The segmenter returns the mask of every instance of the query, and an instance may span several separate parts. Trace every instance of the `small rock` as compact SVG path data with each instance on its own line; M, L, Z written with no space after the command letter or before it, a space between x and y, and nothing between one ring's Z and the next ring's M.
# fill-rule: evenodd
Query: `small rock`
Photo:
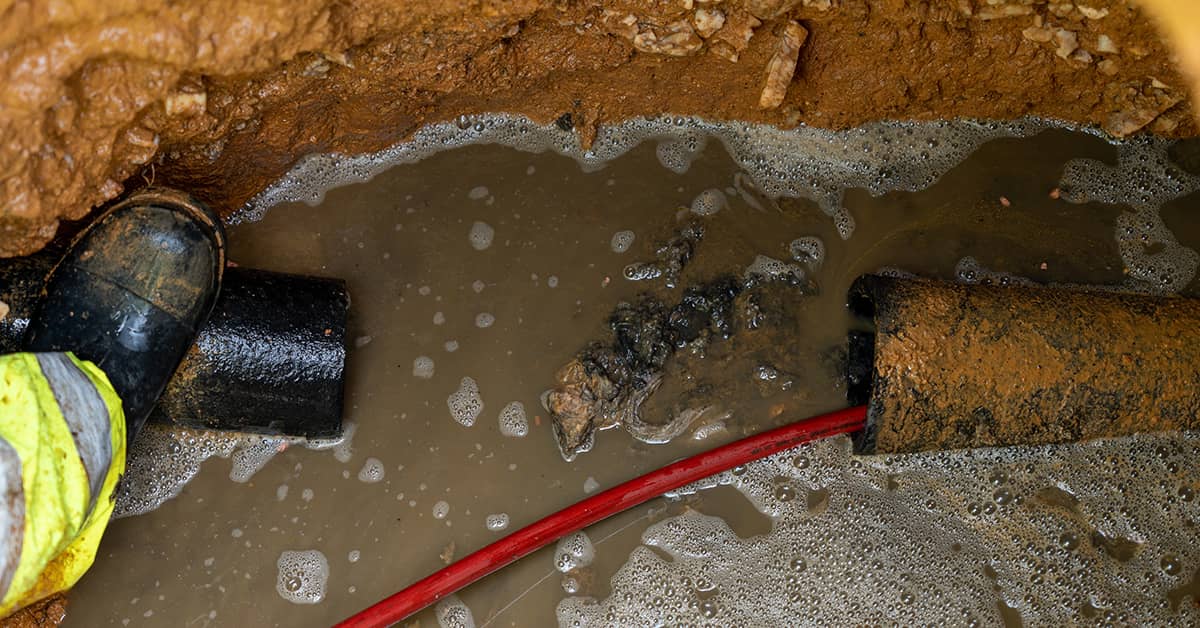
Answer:
M1058 17L1065 17L1069 15L1074 8L1074 5L1070 2L1052 2L1047 7L1051 13Z
M1141 89L1131 88L1132 94L1127 104L1119 111L1108 117L1103 125L1104 130L1116 137L1125 137L1137 131L1151 123L1162 114L1182 101L1183 97L1167 89L1150 89L1153 83Z
M702 8L695 11L693 18L693 23L696 31L701 38L707 39L724 26L725 18L723 11L716 9L706 9Z
M1109 36L1102 34L1098 36L1097 43L1097 52L1108 54L1117 54L1119 50L1117 46Z
M775 51L768 63L765 80L759 103L760 109L770 109L779 107L782 103L794 75L800 49L807 37L808 31L796 21L791 20L786 25L778 41Z
M1054 39L1057 47L1055 52L1060 58L1067 59L1078 47L1078 41L1076 33L1060 28L1054 32Z
M9 314L10 310L9 306L4 302L0 300L0 321L4 320L7 316Z
M207 96L205 91L200 91L196 92L178 92L168 95L164 100L164 105L165 113L169 116L183 115L184 116L192 116L204 113L206 109Z
M981 8L978 12L975 17L981 20L988 20L999 19L1018 16L1029 15L1033 13L1033 7L1028 5L1020 5L1008 4L1010 5L991 6L991 5Z
M1026 28L1022 32L1024 38L1031 41L1039 43L1045 43L1049 42L1053 39L1054 33L1051 29L1043 27L1034 26Z
M606 9L602 12L601 21L606 31L611 34L619 36L632 41L638 33L637 22L637 17L630 13L622 14L622 12Z
M755 29L761 25L761 21L746 11L730 11L726 16L723 27L713 34L709 41L710 51L714 54L731 62L737 62L740 53L746 49Z
M661 35L653 29L649 29L639 32L633 39L633 44L636 49L643 52L662 54L673 56L688 56L700 50L703 45L703 41L697 34L688 20L682 19L667 25Z
M1105 74L1107 76L1112 76L1118 73L1119 67L1115 61L1110 59L1106 59L1099 62L1097 66L1101 73Z
M1087 19L1097 20L1101 19L1108 15L1109 12L1107 8L1096 8L1083 5L1077 5L1076 7Z

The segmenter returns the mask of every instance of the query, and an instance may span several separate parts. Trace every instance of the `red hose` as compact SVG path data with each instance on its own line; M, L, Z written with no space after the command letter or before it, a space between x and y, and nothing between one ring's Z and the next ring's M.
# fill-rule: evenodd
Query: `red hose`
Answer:
M402 620L456 591L517 560L565 536L669 491L720 472L817 439L861 430L865 426L866 407L860 406L834 412L767 431L676 462L583 500L515 532L471 554L341 622L340 627L383 627Z

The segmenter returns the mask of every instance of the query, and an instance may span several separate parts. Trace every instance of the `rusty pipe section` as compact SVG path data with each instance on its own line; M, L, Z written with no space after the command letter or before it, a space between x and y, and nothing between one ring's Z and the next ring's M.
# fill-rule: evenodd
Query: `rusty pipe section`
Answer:
M924 279L869 275L858 278L849 291L848 304L853 312L873 322L874 331L852 331L849 336L848 395L851 405L869 404L867 429L857 436L855 446L860 453L903 453L929 450L1058 443L1147 432L1200 429L1200 300L1025 286L967 285Z

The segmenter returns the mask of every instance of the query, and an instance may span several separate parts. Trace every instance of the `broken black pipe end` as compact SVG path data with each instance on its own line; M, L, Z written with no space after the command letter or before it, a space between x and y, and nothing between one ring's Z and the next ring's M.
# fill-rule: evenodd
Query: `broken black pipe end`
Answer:
M197 429L233 431L312 438L332 438L341 435L346 352L346 327L349 298L343 281L233 267L227 269L217 305L150 416L150 421ZM43 283L58 256L50 251L28 257L0 260L0 299L11 307L8 315L0 321L0 353L17 351L43 288Z
M852 435L854 452L858 454L872 454L875 450L875 444L879 426L877 418L879 414L878 408L871 408L872 388L874 380L875 344L876 337L873 330L852 329L847 334L846 389L847 401L850 407L868 405L866 425L864 429ZM875 313L874 291L877 286L878 276L864 275L855 280L848 292L847 307L861 321L873 325Z

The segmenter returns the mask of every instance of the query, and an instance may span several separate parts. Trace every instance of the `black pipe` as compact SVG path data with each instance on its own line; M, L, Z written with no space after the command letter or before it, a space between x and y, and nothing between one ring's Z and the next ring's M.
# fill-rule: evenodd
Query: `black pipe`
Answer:
M315 438L331 438L341 434L347 312L349 303L344 281L232 267L225 272L222 290L214 310L150 416L150 421L200 429L236 431ZM10 306L10 313L0 321L0 354L17 351L42 291L44 280L59 255L49 250L29 257L0 260L0 300Z

